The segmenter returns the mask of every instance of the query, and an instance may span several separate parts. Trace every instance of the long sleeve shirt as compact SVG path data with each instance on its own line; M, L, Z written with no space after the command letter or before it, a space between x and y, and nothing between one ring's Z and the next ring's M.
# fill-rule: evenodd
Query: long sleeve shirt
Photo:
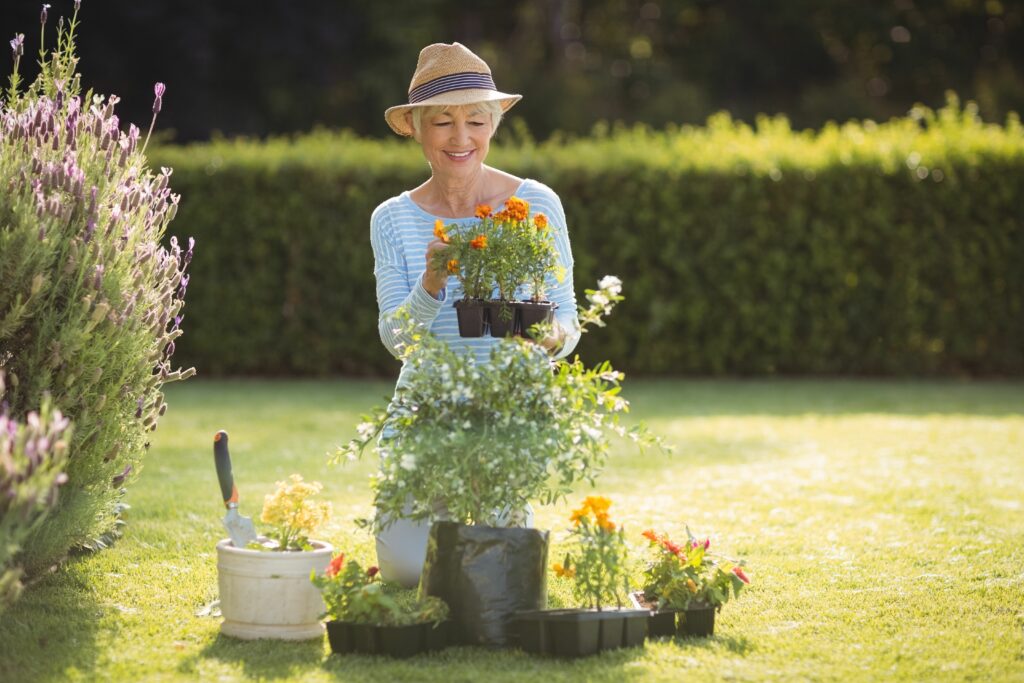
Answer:
M407 341L396 330L395 311L405 305L414 319L458 351L474 354L478 363L487 363L491 346L499 340L491 337L460 338L454 303L464 297L458 279L452 276L436 298L424 289L422 283L427 245L433 240L434 223L437 218L415 203L407 191L378 205L371 217L371 240L375 261L376 292L379 310L379 334L386 348L396 357L400 357L400 346ZM545 213L554 236L559 265L564 268L565 275L560 283L549 274L546 287L547 297L558 305L554 316L567 335L556 357L564 357L573 351L580 337L572 275L573 261L563 207L555 192L537 180L525 179L513 195L530 203L530 214ZM441 219L445 225L471 223L479 220L474 217ZM405 379L404 366L397 385L402 386ZM528 292L519 290L515 298L524 299Z

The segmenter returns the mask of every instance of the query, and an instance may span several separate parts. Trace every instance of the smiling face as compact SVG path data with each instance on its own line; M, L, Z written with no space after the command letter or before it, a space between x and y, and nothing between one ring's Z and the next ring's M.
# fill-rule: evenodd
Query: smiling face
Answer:
M489 150L489 142L494 130L491 113L476 105L466 105L423 116L417 137L422 147L424 155L435 174L457 177L473 175L480 170Z

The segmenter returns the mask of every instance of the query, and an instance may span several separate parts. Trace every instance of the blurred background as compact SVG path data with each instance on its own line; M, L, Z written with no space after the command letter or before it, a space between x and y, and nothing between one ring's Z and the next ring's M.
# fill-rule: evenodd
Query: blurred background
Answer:
M309 130L317 125L350 129L361 135L387 136L382 111L403 101L419 48L433 42L463 42L491 64L499 88L527 95L515 111L536 138L545 139L555 131L587 133L598 120L640 121L659 128L668 123L700 123L720 109L749 122L758 113L785 113L796 127L818 127L828 120L901 116L915 103L940 107L947 89L977 102L983 119L1001 122L1009 111L1024 111L1024 2L994 0L791 0L767 2L756 0L410 0L331 2L218 0L84 0L80 65L98 92L120 94L122 120L147 121L154 80L169 85L160 131L179 142L209 139L212 134L259 136ZM39 4L7 0L0 4L0 22L5 36L21 30L28 35L28 56L35 53ZM55 0L52 15L70 14L71 0Z

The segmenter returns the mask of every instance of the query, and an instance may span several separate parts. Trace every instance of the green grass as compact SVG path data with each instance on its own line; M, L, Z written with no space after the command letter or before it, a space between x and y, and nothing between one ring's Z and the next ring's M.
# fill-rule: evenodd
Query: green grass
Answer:
M296 471L322 482L335 507L334 521L320 536L366 560L372 559L370 539L351 522L370 511L369 462L339 468L326 466L324 453L349 436L360 414L391 393L385 382L193 382L169 391L169 408L140 478L130 490L127 536L106 552L79 558L37 584L0 620L0 681L75 680L516 681L520 680L673 681L692 675L702 680L1024 680L1024 383L833 381L674 381L629 383L635 413L678 447L673 457L622 450L614 457L597 490L614 498L613 513L640 546L639 532L648 526L679 532L685 523L712 538L713 548L748 559L753 586L719 615L715 638L699 641L664 641L576 662L541 660L514 652L461 648L404 662L330 655L326 643L240 642L218 635L219 619L195 615L217 597L214 544L224 535L210 440L217 429L229 429L243 512L254 516L274 481ZM553 530L553 558L564 541L568 505L538 509L537 525Z

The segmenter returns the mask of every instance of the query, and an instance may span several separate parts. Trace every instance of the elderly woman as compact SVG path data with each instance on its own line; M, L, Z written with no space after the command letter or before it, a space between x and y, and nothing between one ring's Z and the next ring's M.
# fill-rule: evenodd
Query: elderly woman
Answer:
M551 189L536 180L522 179L484 164L491 140L503 115L522 96L497 92L488 65L462 44L434 44L422 49L409 89L409 103L388 109L384 117L397 134L413 137L420 144L432 174L423 184L381 203L371 217L371 238L374 255L380 339L397 358L403 340L395 330L394 313L403 305L417 321L454 348L474 355L478 363L486 363L494 337L461 338L453 304L463 296L460 284L444 270L432 270L432 255L447 246L433 236L434 220L441 219L445 224L473 222L477 205L500 206L513 195L530 203L531 211L545 213L554 232L560 264L568 275L560 282L548 282L548 295L558 306L552 335L539 342L557 358L570 354L580 337L572 276L573 263L561 201ZM376 538L378 561L383 577L411 587L417 583L425 556L429 521L394 519ZM397 386L407 379L404 366ZM525 510L528 525L532 519L531 511Z

